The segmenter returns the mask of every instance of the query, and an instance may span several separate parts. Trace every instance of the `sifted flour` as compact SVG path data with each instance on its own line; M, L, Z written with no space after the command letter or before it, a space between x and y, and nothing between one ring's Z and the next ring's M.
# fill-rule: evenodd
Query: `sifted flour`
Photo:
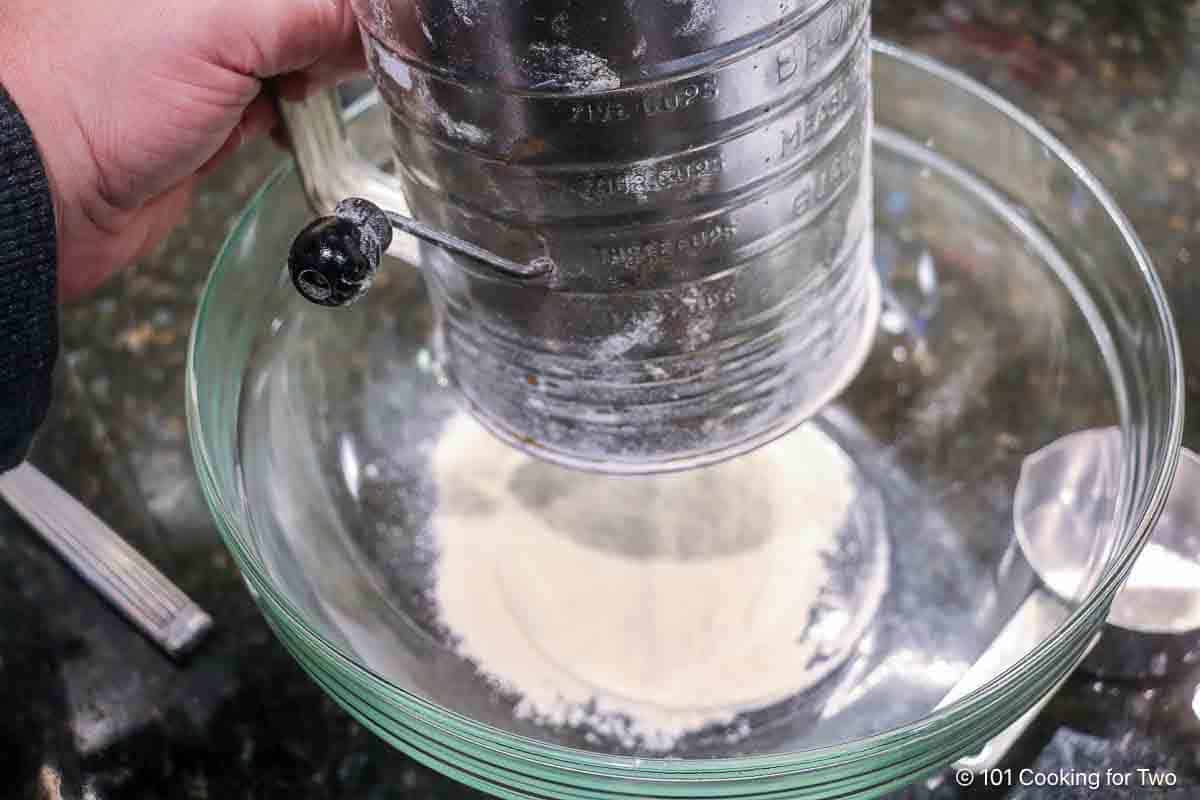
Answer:
M517 714L546 724L577 726L626 746L668 751L685 733L732 722L740 711L766 706L812 686L830 671L854 642L846 637L854 603L838 594L828 566L855 495L852 465L814 428L806 427L754 453L707 469L636 478L584 474L541 462L501 443L467 415L458 415L444 431L431 460L440 503L432 527L437 553L434 603L459 652L498 687L520 698Z

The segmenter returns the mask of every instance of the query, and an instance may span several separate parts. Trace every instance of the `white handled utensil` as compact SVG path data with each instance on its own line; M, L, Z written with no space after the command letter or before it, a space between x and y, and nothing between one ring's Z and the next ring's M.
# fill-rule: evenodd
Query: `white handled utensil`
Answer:
M75 571L157 645L174 657L187 654L213 625L210 616L101 520L68 493L30 464L25 463L0 475L0 496L48 542Z

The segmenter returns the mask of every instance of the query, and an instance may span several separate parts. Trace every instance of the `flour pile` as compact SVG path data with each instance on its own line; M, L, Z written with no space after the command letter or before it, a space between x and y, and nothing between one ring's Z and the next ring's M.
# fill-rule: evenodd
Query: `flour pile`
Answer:
M816 430L806 427L760 451L714 467L668 475L630 478L586 474L543 463L502 444L467 415L450 421L431 459L440 504L431 528L437 552L433 601L459 652L500 689L519 698L518 715L549 725L570 725L629 747L666 751L688 733L732 722L740 711L767 706L814 685L836 664L850 613L834 587L828 562L854 499L853 470L846 457Z

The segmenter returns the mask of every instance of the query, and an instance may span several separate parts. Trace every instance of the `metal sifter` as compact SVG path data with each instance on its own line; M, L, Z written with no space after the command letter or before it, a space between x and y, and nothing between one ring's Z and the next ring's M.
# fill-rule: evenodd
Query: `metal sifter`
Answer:
M348 305L368 289L383 252L401 253L392 231L417 237L419 262L439 317L436 346L444 369L479 421L509 443L561 464L619 473L657 472L698 466L742 453L793 429L841 391L864 360L876 327L880 294L871 256L869 3L865 0L590 0L356 0L354 5L375 84L390 113L394 158L382 168L359 158L347 144L332 95L283 106L308 197L322 215L298 236L288 261L293 281L305 298L326 305Z

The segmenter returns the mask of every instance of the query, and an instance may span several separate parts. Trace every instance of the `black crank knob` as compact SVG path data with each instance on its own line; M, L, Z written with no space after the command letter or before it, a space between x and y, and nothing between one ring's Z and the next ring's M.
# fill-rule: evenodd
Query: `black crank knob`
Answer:
M361 298L369 288L379 267L382 256L391 242L392 227L385 213L369 202L358 198L350 198L339 203L333 216L319 218L305 227L292 243L288 259L289 272L294 285L301 295L313 303L332 307L347 306Z

